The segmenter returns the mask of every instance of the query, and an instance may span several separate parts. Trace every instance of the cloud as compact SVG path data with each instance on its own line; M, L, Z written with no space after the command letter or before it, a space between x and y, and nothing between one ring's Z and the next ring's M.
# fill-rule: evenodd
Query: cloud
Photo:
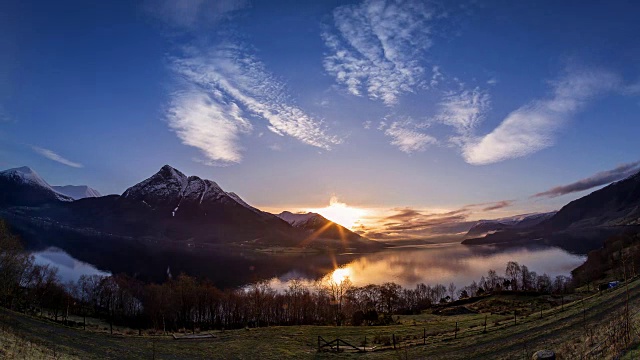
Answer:
M465 208L444 212L431 212L410 208L401 208L397 209L393 209L394 214L379 218L377 226L361 226L357 231L368 238L383 240L416 239L423 239L435 237L452 236L456 236L467 231L473 226L474 222L467 221L467 217L471 214L470 210Z
M78 168L82 168L83 166L82 164L71 161L59 155L51 150L35 146L31 146L32 150L37 153L49 159L71 167Z
M484 120L484 114L490 109L490 96L479 88L471 90L463 90L459 92L450 92L445 95L440 103L440 113L436 116L436 120L446 125L453 127L458 135L458 137L451 138L455 141L463 141L473 135L475 129Z
M358 96L365 94L371 99L380 100L387 105L397 104L400 94L413 92L415 88L425 86L423 79L425 69L420 63L425 51L432 45L429 24L435 13L425 2L417 1L366 0L359 4L343 5L333 11L333 25L321 34L330 53L324 57L324 69L352 94ZM434 79L438 79L439 71L434 71Z
M599 70L579 70L569 72L560 80L553 83L553 93L549 99L533 101L509 114L498 127L485 136L467 139L462 145L464 158L469 164L480 165L489 164L525 156L553 145L556 133L568 120L572 116L582 109L588 100L600 94L614 89L619 86L620 79L612 73Z
M481 210L484 211L491 211L500 209L505 208L510 206L515 202L512 200L504 200L498 202L487 204L490 205L485 207Z
M430 145L438 143L435 137L426 134L418 131L418 130L410 128L411 125L405 122L393 122L385 131L385 135L392 137L391 144L398 147L402 151L406 153L410 153L423 151Z
M209 165L223 165L240 162L242 157L237 142L239 134L249 132L252 128L251 124L242 117L242 112L236 103L232 102L225 103L219 99L214 99L208 94L200 90L195 89L175 94L167 114L168 123L185 145L193 146L200 149L210 161L202 161Z
M568 194L587 190L616 181L620 180L640 172L640 161L635 162L623 164L613 169L599 172L593 175L569 184L555 187L543 192L530 196L533 198L547 197L552 198Z
M230 16L233 12L244 8L249 5L249 1L243 0L218 0L214 1L204 0L182 0L178 1L170 0L146 0L144 4L144 9L147 13L156 18L173 27L183 29L192 30L217 24L221 20Z
M205 51L194 48L185 48L183 56L172 58L171 68L182 80L189 90L176 96L173 100L167 116L170 126L186 144L197 147L212 161L235 162L241 161L240 147L237 143L238 135L251 131L253 124L249 119L264 119L269 130L281 136L291 136L306 144L328 150L333 146L342 142L341 138L327 134L323 121L314 118L292 103L288 97L285 86L266 70L264 64L249 54L243 46L232 44L221 44ZM195 108L188 105L195 104Z

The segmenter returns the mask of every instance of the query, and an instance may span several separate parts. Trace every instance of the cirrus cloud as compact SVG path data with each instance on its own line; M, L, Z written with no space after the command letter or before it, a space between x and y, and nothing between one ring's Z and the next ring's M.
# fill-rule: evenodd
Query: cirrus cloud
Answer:
M470 164L479 165L489 164L525 156L553 145L555 141L556 133L566 124L569 119L584 107L588 100L605 92L613 90L619 86L620 80L616 75L607 71L594 69L588 70L570 71L560 80L553 83L553 93L549 99L533 101L512 112L491 132L484 136L467 139L462 146L464 159Z
M269 130L279 135L292 137L306 144L330 151L332 146L343 142L339 136L329 135L322 121L311 116L292 103L286 92L285 85L268 72L262 62L248 53L243 46L227 43L205 50L186 47L183 56L172 58L171 69L180 77L189 90L184 92L178 92L171 104L167 117L171 128L175 131L185 144L199 148L207 158L216 163L238 163L242 158L238 141L239 135L251 131L253 124L250 119L264 119Z
M39 147L35 146L31 146L32 150L42 156L49 159L68 166L76 168L82 168L84 165L67 159L60 155L49 149Z
M334 77L339 84L344 85L351 94L358 96L365 94L371 99L380 100L387 105L397 104L400 94L413 92L416 87L426 86L423 77L425 69L420 62L424 53L432 44L429 22L434 16L434 11L423 1L410 1L366 0L359 4L343 5L333 11L334 26L323 32L322 37L330 52L324 59L325 70ZM436 84L441 75L435 66L433 76Z
M532 198L539 198L543 197L552 198L576 192L584 191L616 181L621 180L637 173L640 171L640 161L623 164L613 169L599 172L591 176L566 185L557 186L545 191L533 195Z

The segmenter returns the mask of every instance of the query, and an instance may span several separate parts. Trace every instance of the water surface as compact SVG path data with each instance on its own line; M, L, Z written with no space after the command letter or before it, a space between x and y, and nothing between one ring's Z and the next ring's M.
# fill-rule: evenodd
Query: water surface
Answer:
M54 247L51 247L44 250L33 252L35 263L39 265L49 265L58 269L58 278L64 283L71 281L75 282L83 275L101 275L106 276L111 274L100 270L90 264L77 260L62 250Z
M342 276L348 276L351 282L357 286L394 282L406 287L414 287L418 283L447 285L452 282L459 288L479 279L490 269L496 270L499 275L503 275L507 262L514 261L528 266L529 270L541 274L545 273L552 277L559 275L570 275L570 271L586 261L585 255L575 255L556 247L540 246L513 247L509 248L486 246L467 246L452 242L451 244L400 247L369 254L326 254L278 256L260 254L238 258L226 258L225 262L215 261L211 254L201 253L202 261L197 261L192 257L188 267L184 267L185 272L211 279L221 287L230 284L237 286L264 279L268 280L274 288L285 289L291 279L300 279L309 285L318 280L331 278L336 268ZM47 264L58 267L61 281L76 281L82 275L109 274L86 262L80 261L57 247L33 253L38 264ZM180 262L175 258L160 261L156 256L157 264L147 263L149 267L155 266L166 273L167 267L178 272ZM237 269L246 269L247 275ZM138 272L143 264L137 264ZM219 283L222 276L225 283Z

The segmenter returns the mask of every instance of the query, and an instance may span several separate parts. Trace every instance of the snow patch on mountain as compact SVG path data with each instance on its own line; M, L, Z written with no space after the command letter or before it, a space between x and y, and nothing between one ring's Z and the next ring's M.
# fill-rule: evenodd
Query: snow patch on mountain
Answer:
M247 203L235 193L233 192L227 192L226 194L231 198L241 205L257 213L260 213L263 212Z
M66 185L62 186L52 186L53 190L61 194L72 198L75 200L92 197L101 197L102 195L96 190L92 188L85 185L73 186L75 185Z
M284 211L279 214L275 215L277 216L291 225L295 227L299 227L304 225L314 220L321 218L321 215L312 212L304 213L292 213L288 211Z
M73 198L59 193L52 188L48 183L33 170L25 165L24 167L14 168L10 169L0 172L0 176L4 177L14 182L19 183L30 186L34 186L45 189L47 191L51 191L58 200L63 201L73 201Z

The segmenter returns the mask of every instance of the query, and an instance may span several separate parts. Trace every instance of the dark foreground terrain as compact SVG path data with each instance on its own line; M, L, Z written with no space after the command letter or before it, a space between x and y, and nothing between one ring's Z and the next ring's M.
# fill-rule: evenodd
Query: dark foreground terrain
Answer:
M545 348L556 350L562 359L590 358L603 359L614 358L627 349L637 346L636 324L640 318L640 280L635 280L606 292L564 298L564 305L540 311L536 310L542 303L534 297L514 299L512 295L492 296L479 301L486 304L467 304L466 309L479 309L496 302L518 302L532 307L527 316L517 317L515 325L513 315L503 311L482 313L471 311L467 314L446 316L424 313L420 315L395 316L396 325L355 327L307 326L275 327L211 332L213 338L197 340L174 340L172 336L145 333L141 336L130 330L118 329L119 335L108 335L105 327L93 326L85 330L63 326L49 321L0 309L0 323L3 345L0 351L0 358L28 358L32 357L94 359L237 359L330 358L343 357L369 359L407 358L412 359L515 359L530 358L534 351ZM318 351L318 336L329 341L339 338L359 347L364 347L367 352L358 352L343 345L341 353ZM625 342L620 329L624 329L627 300L631 322L631 339ZM483 333L485 315L487 319L487 332ZM396 337L396 350L391 344ZM459 331L454 334L457 322Z

